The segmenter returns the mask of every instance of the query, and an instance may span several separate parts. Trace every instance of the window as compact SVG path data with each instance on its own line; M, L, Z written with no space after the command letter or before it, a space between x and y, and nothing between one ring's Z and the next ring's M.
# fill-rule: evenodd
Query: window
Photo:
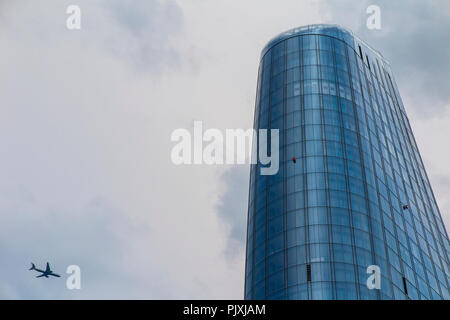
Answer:
M309 264L308 263L306 267L307 275L307 281L310 282L311 282L311 265Z
M359 50L359 54L362 61L363 59L363 57L361 47L362 46L358 45Z
M408 293L406 281L405 277L402 277L403 287L405 294L408 295Z

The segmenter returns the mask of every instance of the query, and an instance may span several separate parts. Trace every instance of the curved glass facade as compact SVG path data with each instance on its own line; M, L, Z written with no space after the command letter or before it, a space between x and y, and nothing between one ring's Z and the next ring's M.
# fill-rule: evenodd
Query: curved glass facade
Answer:
M250 177L245 283L245 299L450 299L449 290L449 240L404 109L400 96L388 63L381 55L347 30L331 25L312 25L291 30L276 37L263 49L259 68L254 125L255 129L280 129L280 169L276 175L259 175L261 164L252 165ZM371 265L379 266L381 273L381 288L369 290L366 284L369 276L366 269Z

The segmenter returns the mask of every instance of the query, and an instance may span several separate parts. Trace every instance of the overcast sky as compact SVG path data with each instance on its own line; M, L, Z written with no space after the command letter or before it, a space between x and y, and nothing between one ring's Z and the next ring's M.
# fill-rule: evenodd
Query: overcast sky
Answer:
M194 120L202 120L206 128L250 128L252 124L258 62L261 49L270 38L287 29L313 23L336 23L348 27L381 52L390 62L447 228L450 224L450 153L447 141L450 136L450 41L450 2L443 1L308 1L240 0L50 1L2 0L0 6L0 298L121 298L242 299L243 291L248 172L248 166L174 166L170 159L170 133L177 128L191 128ZM82 274L82 290L67 290L65 270L69 264L80 265ZM28 269L31 260L42 268L48 260L61 279L36 279ZM382 30L367 30L365 10L372 3L381 7ZM68 31L66 9L71 3L81 7L81 30Z

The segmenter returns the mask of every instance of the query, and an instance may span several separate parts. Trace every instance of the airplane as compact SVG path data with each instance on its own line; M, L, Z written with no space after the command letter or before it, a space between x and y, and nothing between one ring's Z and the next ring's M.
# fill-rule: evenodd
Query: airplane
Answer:
M31 267L29 270L33 270L43 273L40 275L36 276L37 278L42 277L46 277L47 279L49 275L52 276L56 277L60 277L60 275L53 273L53 272L50 268L48 261L46 267L45 271L43 270L37 269L34 264L35 263L31 263L32 266Z

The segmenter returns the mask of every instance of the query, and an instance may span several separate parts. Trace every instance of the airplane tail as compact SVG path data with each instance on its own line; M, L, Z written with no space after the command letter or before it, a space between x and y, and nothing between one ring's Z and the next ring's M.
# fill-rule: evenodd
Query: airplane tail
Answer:
M31 268L28 270L34 270L35 268L35 267L34 263L31 263Z

